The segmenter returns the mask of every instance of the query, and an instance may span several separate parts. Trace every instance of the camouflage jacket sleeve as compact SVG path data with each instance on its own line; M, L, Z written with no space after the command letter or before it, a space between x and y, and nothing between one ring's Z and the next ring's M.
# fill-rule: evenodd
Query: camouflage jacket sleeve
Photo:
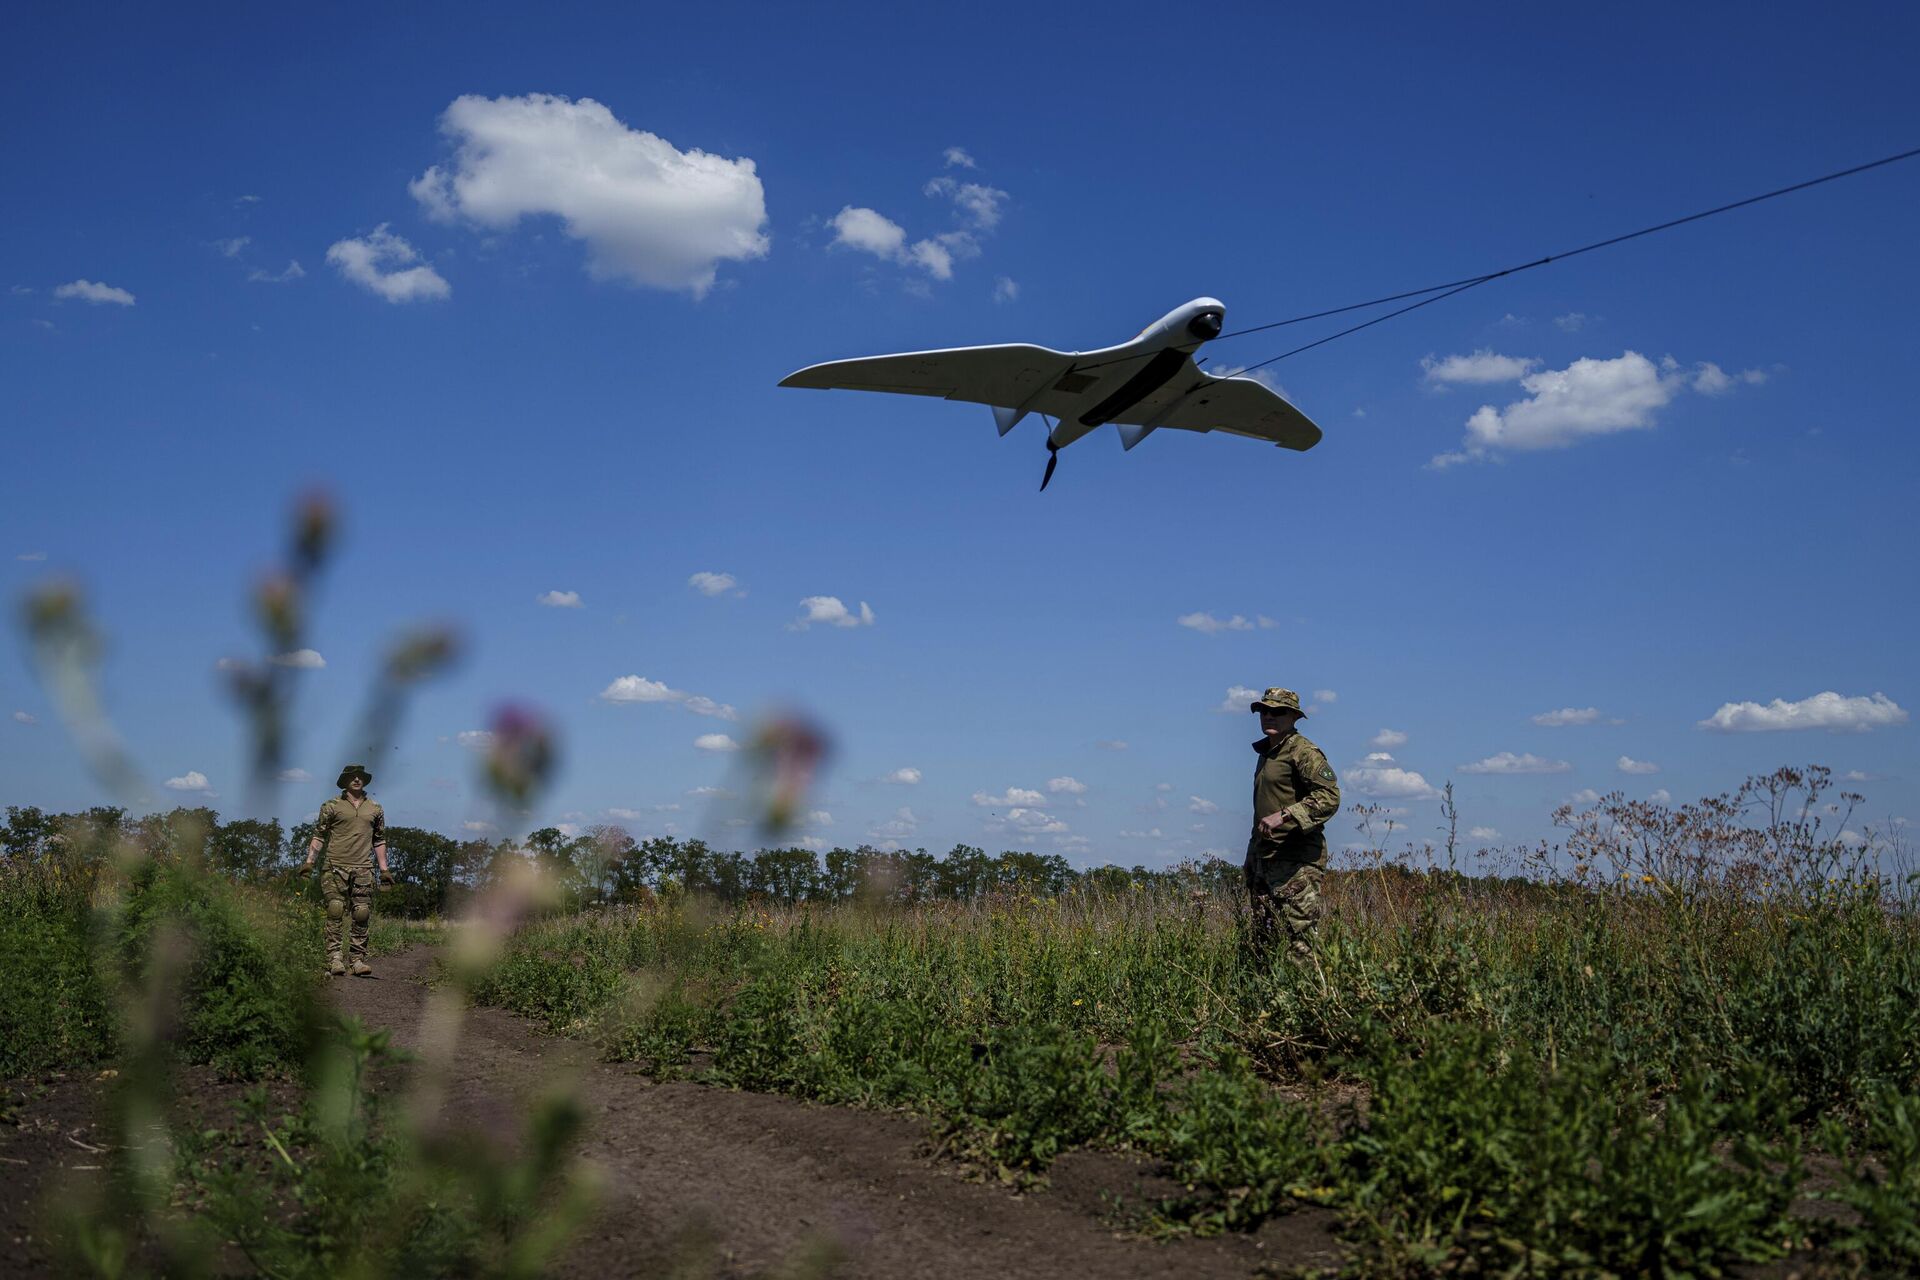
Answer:
M386 833L384 813L384 808L376 808L371 821L372 833L371 843L375 848L386 844Z
M1335 774L1323 753L1311 743L1300 741L1292 756L1296 801L1285 809L1302 832L1325 825L1337 812L1340 805L1340 794Z
M316 817L313 836L324 843L328 838L337 820L334 799L329 799L322 804Z

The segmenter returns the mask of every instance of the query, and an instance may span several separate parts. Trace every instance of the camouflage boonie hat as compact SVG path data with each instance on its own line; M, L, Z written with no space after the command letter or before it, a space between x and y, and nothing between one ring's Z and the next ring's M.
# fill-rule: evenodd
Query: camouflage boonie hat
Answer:
M1261 696L1250 704L1250 710L1257 713L1263 710L1293 710L1305 717L1298 695L1294 691L1279 687L1268 687Z
M349 779L357 775L363 780L363 785L370 785L374 776L362 765L356 763L345 766L336 782L336 788L343 790L347 788Z

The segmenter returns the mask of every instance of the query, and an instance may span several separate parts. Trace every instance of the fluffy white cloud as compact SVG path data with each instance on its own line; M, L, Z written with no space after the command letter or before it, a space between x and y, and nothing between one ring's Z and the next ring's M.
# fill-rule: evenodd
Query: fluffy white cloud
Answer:
M1757 732L1814 729L1861 732L1907 723L1908 713L1883 693L1848 698L1830 690L1792 703L1778 698L1765 705L1754 702L1727 703L1707 719L1698 722L1699 727L1728 732Z
M947 167L959 167L969 169L973 169L977 167L975 159L965 149L958 147L948 147L944 153L944 162Z
M1255 629L1254 624L1238 614L1226 619L1220 619L1207 612L1196 612L1181 616L1176 619L1178 625L1210 635L1225 631L1251 631Z
M1501 838L1501 833L1495 828L1488 826L1473 826L1468 833L1470 838L1478 840L1495 840Z
M1199 796L1190 795L1188 808L1190 812L1203 815L1212 815L1219 813L1219 804Z
M696 714L731 721L738 719L738 714L731 705L719 703L707 697L672 688L660 682L636 675L628 675L615 679L597 695L601 700L614 703L662 703L677 704Z
M1583 726L1600 722L1601 712L1595 707L1579 708L1568 707L1537 714L1530 718L1532 723L1545 727Z
M912 836L920 824L920 820L910 807L903 806L895 810L893 817L876 824L869 829L868 834L870 838L893 841L903 840Z
M1580 332L1591 319L1586 314L1578 312L1572 312L1554 318L1553 323L1564 332Z
M21 562L44 562L47 558L47 552L40 550L32 550L16 554L15 559Z
M1593 789L1588 788L1577 791L1570 796L1570 802L1576 806L1596 804L1601 798L1599 793Z
M1120 830L1115 833L1120 839L1164 839L1164 833L1160 828L1156 827L1144 830Z
M251 237L243 236L213 241L211 246L225 258L237 258L242 251L251 243Z
M536 597L536 602L541 605L556 608L579 608L583 607L579 593L572 591L550 590Z
M1619 772L1630 775L1651 775L1660 771L1660 766L1656 763L1635 760L1628 756L1623 755L1618 758L1616 765Z
M1661 805L1671 805L1673 797L1666 788L1660 788L1651 793L1649 798L1653 803Z
M1088 790L1088 785L1070 776L1063 776L1050 779L1047 783L1048 793L1059 794L1084 795Z
M298 669L323 669L327 665L323 656L315 650L307 648L276 655L269 660L275 665Z
M1235 685L1226 690L1226 696L1216 709L1222 712L1247 712L1253 702L1261 697L1263 691L1249 687Z
M1312 698L1316 702L1330 706L1338 701L1338 695L1336 691L1329 689L1320 689L1313 691Z
M1556 774L1569 772L1572 768L1568 762L1542 758L1529 753L1519 754L1503 751L1480 761L1459 766L1461 772L1473 774L1508 775L1531 774Z
M1388 728L1384 728L1369 740L1369 745L1377 748L1386 749L1395 748L1403 745L1409 740L1406 733Z
M1371 756L1368 762L1346 771L1342 780L1343 786L1355 793L1372 798L1385 799L1427 799L1439 794L1419 772L1382 762L1374 762Z
M1039 791L1009 786L1002 795L993 795L980 790L972 794L971 801L975 806L998 808L1031 807L1045 807L1048 799Z
M484 820L467 820L462 823L462 830L478 835L482 835L494 831L496 826L492 823Z
M384 222L366 237L342 239L329 247L326 258L344 277L393 303L444 299L450 295L450 285L429 264L407 265L416 262L419 255L408 241L389 232Z
M202 773L196 770L190 770L183 775L167 779L163 785L167 788L177 791L211 796L212 792L209 779Z
M688 580L688 585L707 597L717 597L737 587L737 581L732 574L703 571L692 574Z
M459 746L474 750L484 750L493 746L494 738L492 732L484 730L468 730L457 733L455 740Z
M957 210L970 225L979 230L989 230L997 226L1002 216L1002 206L1009 196L1006 191L977 183L959 182L952 177L935 177L927 183L924 192L930 196L943 196L952 200Z
M12 720L23 725L38 725L38 719L33 714L23 710L14 710L11 716Z
M289 260L287 266L279 273L271 273L257 268L249 272L248 282L274 284L291 282L305 277L307 273L298 260Z
M710 733L698 736L692 744L699 750L711 752L730 752L738 749L739 744L728 735L723 733Z
M966 232L953 232L918 240L909 245L904 228L873 209L848 205L827 223L836 232L832 245L868 253L886 260L923 269L936 280L950 280L955 259L975 256L979 250L974 238Z
M309 783L313 781L312 775L306 770L299 768L291 768L282 771L276 775L278 781L289 783Z
M1055 816L1035 808L1017 806L1007 810L996 819L988 822L988 830L1009 831L1024 835L1063 834L1070 830L1069 824Z
M558 217L567 235L586 244L590 275L703 296L712 288L720 262L759 259L769 251L764 190L751 158L728 159L698 150L681 151L658 135L629 127L598 101L543 94L491 99L473 94L457 98L442 115L441 130L457 149L448 167L432 166L408 187L429 215L445 220L463 218L488 229L505 230L524 217Z
M801 616L788 626L795 630L805 630L816 624L847 628L873 625L876 616L866 602L860 602L858 613L850 611L839 598L830 596L811 596L800 600Z
M918 768L910 767L901 767L883 777L881 781L885 783L900 785L918 785L922 780L922 773Z
M1519 380L1529 374L1538 363L1538 359L1499 355L1488 349L1481 349L1469 355L1452 355L1437 361L1432 354L1422 359L1421 366L1428 382L1442 385L1499 383Z
M1733 378L1711 363L1699 363L1690 374L1669 356L1658 365L1631 349L1614 359L1581 358L1564 369L1532 372L1520 380L1529 398L1500 409L1484 404L1469 418L1462 450L1436 456L1428 465L1438 469L1511 451L1520 452L1564 448L1588 439L1656 426L1655 414L1688 388L1707 394L1722 394L1738 382L1764 382L1765 374L1755 369Z
M995 281L992 296L993 301L997 303L1007 303L1017 300L1020 290L1018 282L1008 276L998 276Z
M135 305L135 296L125 289L84 279L77 279L69 283L57 286L52 292L56 299L79 299L94 304L112 304L130 307Z

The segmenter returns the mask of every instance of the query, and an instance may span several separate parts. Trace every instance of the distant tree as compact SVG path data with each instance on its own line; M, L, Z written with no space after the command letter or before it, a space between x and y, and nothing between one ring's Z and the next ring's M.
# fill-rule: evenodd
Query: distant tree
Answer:
M0 846L9 858L24 862L35 862L51 854L58 834L54 816L45 813L36 806L7 806L7 824L0 832Z
M128 833L140 852L154 858L204 859L208 852L208 843L220 824L217 812L207 807L178 807L166 813L145 815L128 826Z
M958 901L972 901L984 895L993 887L993 862L981 848L957 843L940 861L933 873L932 893L940 898Z
M763 850L755 855L748 867L747 890L786 905L792 905L815 896L821 888L819 863L813 851L795 846L783 849Z
M208 865L217 872L234 879L259 882L286 866L285 834L278 820L239 819L219 825L210 832L205 845Z
M418 916L444 912L454 888L456 871L461 845L450 837L422 828L394 826L386 829L389 866L398 885L408 914Z

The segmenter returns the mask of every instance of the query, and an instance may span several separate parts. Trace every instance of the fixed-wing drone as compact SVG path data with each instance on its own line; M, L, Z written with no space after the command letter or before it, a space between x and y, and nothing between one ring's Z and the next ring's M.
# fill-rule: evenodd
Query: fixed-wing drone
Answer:
M1218 300L1202 297L1175 308L1125 344L1087 352L1061 352L1033 345L1017 344L955 348L834 361L805 367L780 381L783 387L860 390L931 396L990 405L1002 437L1031 412L1052 419L1046 441L1049 454L1041 489L1051 480L1060 450L1106 423L1115 423L1124 450L1131 450L1152 431L1164 427L1198 432L1221 431L1262 440L1303 452L1320 441L1322 430L1276 392L1252 378L1214 375L1197 367L1194 351L1223 332L1225 307Z

